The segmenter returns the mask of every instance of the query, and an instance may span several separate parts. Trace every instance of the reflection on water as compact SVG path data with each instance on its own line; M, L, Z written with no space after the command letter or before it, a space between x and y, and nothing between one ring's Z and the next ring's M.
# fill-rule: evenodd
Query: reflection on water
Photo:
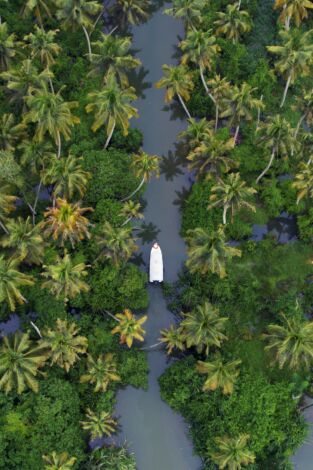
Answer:
M13 333L18 330L20 329L20 319L18 315L16 314L12 314L6 322L4 322L0 323L0 337L6 335Z
M268 235L272 235L279 243L286 243L297 240L297 227L296 218L287 214L286 212L282 212L280 216L270 220L267 224L263 225L253 225L252 235L251 239L255 241L261 241L264 237Z

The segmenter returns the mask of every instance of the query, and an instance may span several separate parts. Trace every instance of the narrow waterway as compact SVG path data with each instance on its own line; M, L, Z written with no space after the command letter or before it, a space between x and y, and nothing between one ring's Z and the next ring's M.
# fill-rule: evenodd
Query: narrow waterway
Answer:
M178 156L174 145L178 134L186 125L182 118L173 115L173 110L164 106L164 91L157 90L152 86L162 75L162 65L175 63L176 45L184 33L182 24L166 16L159 10L147 23L134 29L134 46L142 62L144 69L139 72L141 97L136 103L141 118L133 124L142 130L144 137L144 151L163 157L161 178L150 181L144 197L146 201L144 229L142 235L142 258L145 264L142 269L147 269L152 239L157 238L162 248L165 267L165 281L174 281L186 256L184 243L179 235L180 223L179 207L176 202L181 192L189 186L188 177L177 163ZM161 400L158 379L167 366L167 357L163 350L152 350L148 353L149 371L149 389L145 391L128 387L118 393L116 413L119 417L122 428L121 440L126 440L131 450L135 452L138 470L198 470L201 466L201 460L193 454L193 447L188 435L188 429L181 416L173 412L169 406ZM147 332L145 345L152 345L158 341L160 329L167 327L173 320L172 314L167 310L161 286L149 286L149 299L148 320L144 326Z

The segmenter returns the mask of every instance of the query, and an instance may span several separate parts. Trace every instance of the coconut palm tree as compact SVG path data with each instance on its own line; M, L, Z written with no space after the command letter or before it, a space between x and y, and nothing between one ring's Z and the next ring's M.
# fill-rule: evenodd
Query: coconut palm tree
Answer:
M35 15L36 19L42 27L43 23L43 18L46 17L50 18L52 17L51 10L51 4L50 0L24 0L25 2L22 9L22 17L27 17L33 14Z
M128 23L131 25L136 25L141 22L146 21L149 17L149 9L151 5L150 0L116 0L112 10L113 15L118 18L121 23L123 27Z
M162 65L164 76L155 84L156 88L166 88L165 101L166 103L170 103L176 95L190 120L191 116L186 106L185 101L188 101L190 98L190 94L194 86L192 79L192 75L185 66L181 65L176 66Z
M295 137L295 133L290 124L285 118L278 114L276 115L267 117L265 121L260 124L259 131L261 135L259 139L259 144L271 151L271 156L268 164L255 181L258 183L268 171L272 165L273 162L276 155L279 155L285 157L293 153L296 148L297 144Z
M70 154L67 158L61 158L59 159L55 156L51 158L42 174L43 174L43 183L49 185L54 185L53 191L54 197L62 197L66 199L72 199L75 194L78 194L81 198L85 193L88 181L91 176L90 173L85 171L80 164L83 158L78 158Z
M290 85L293 84L298 76L307 76L310 72L313 61L313 29L306 32L298 30L289 31L281 30L279 34L283 45L267 46L268 51L279 56L279 58L275 64L275 68L279 74L286 78L286 83L280 107L284 105L288 90Z
M105 411L101 411L100 413L93 412L90 408L87 408L86 413L86 420L80 422L82 428L90 433L92 440L103 437L104 435L111 436L116 430L117 422L113 419L109 413Z
M137 240L132 237L132 227L114 227L110 222L106 221L101 228L101 233L96 238L97 243L101 250L100 256L111 260L115 266L119 266L122 262L126 262L138 248L135 242Z
M221 181L215 184L211 189L210 202L208 209L221 206L223 207L223 224L227 224L227 213L229 209L231 212L231 220L232 224L235 212L243 207L254 212L256 211L255 207L249 200L257 192L254 188L248 187L245 182L241 180L239 173L233 173L226 175L226 181Z
M71 136L71 129L74 125L79 123L80 119L72 114L72 109L77 108L79 103L75 101L69 102L64 101L59 90L59 92L55 94L48 91L46 87L39 89L33 89L31 95L25 98L29 111L24 115L23 120L26 124L31 123L36 124L36 128L34 138L40 142L43 141L47 133L53 138L58 148L58 159L61 155L61 135L67 140L69 140Z
M171 354L175 348L181 351L185 350L183 328L181 327L175 327L174 325L170 325L169 329L164 329L160 331L162 336L161 335L160 342L164 343L167 350L167 354Z
M67 30L75 31L82 28L87 42L89 58L91 57L91 45L88 30L92 28L93 24L93 19L102 11L102 5L95 0L55 0L56 5L58 8L57 13L57 17L61 22L61 27Z
M25 134L25 125L22 123L16 124L15 117L12 113L5 113L0 116L0 150L11 151L15 148L16 143L20 141Z
M8 230L6 228L5 224L7 220L7 216L16 209L15 203L17 199L17 197L12 195L10 195L11 190L10 186L5 184L6 185L1 185L0 190L0 225L3 230L6 234L8 234Z
M187 29L191 28L193 29L202 23L202 12L206 4L206 0L174 0L172 3L172 8L165 9L164 13L172 16L175 18L183 20L185 24Z
M86 470L99 470L107 468L113 470L136 470L136 465L135 461L134 454L129 452L129 451L125 446L121 447L115 447L113 444L109 447L104 447L95 449L90 455L87 464Z
M70 457L68 453L67 452L63 452L59 454L54 451L51 454L42 456L45 463L44 470L71 470L72 468L75 464L77 459L74 457Z
M38 225L34 227L31 222L30 217L28 217L24 220L21 216L17 218L9 220L6 226L8 233L0 240L1 247L13 249L17 257L29 264L41 264L44 254L44 242L40 232L40 228Z
M11 64L12 58L14 58L16 54L16 49L18 45L15 34L9 34L8 29L7 22L0 23L0 71L2 72L8 70Z
M44 271L41 275L48 280L43 282L42 287L50 290L50 292L58 298L63 298L65 303L71 298L75 297L82 292L88 292L89 288L88 284L81 279L87 276L87 272L85 263L74 263L69 254L66 252L63 258L57 257L55 263L47 266L43 265Z
M92 126L92 131L96 132L103 124L106 128L107 139L104 148L107 148L109 144L116 126L120 127L122 130L124 135L128 135L129 120L134 117L138 117L137 109L133 107L130 103L136 99L135 89L133 87L129 87L122 89L119 85L113 72L110 72L107 76L105 85L101 90L89 93L87 97L89 102L86 107L87 113L94 112L94 122Z
M110 382L117 382L121 380L120 376L117 373L117 364L112 353L108 353L106 354L101 354L96 360L90 355L88 355L87 360L88 372L80 377L80 382L84 383L88 382L94 385L94 392L106 392Z
M198 305L194 310L189 313L185 313L180 326L183 330L184 339L186 343L187 348L196 347L198 354L203 353L208 355L210 347L220 348L222 344L228 337L224 334L228 317L221 317L219 310L206 300L202 305Z
M201 144L206 135L206 133L210 133L212 129L211 123L206 118L198 119L192 118L188 120L188 127L183 131L179 135L180 138L184 138L187 142L190 150L193 150Z
M1 78L7 83L6 86L12 95L10 102L23 102L25 103L35 88L39 92L49 81L53 76L52 72L46 69L40 72L38 70L31 59L26 59L21 61L15 66L0 74Z
M305 121L307 125L311 125L313 122L313 88L307 91L303 91L302 95L296 97L296 104L292 106L293 110L301 112L301 116L298 122L295 132L295 138L297 138L301 125Z
M275 0L274 9L283 8L279 17L279 21L285 24L285 28L289 31L291 18L295 21L296 26L299 27L302 21L308 18L308 9L313 9L313 3L309 0Z
M275 359L278 363L280 368L284 367L285 365L292 369L297 369L308 368L312 365L313 357L313 322L309 322L305 320L298 314L291 317L281 314L282 322L280 325L270 324L268 327L268 333L264 334L263 337L268 343L264 350L273 351L275 355Z
M22 294L20 288L24 286L30 286L34 284L34 280L32 276L21 272L17 269L19 264L21 260L18 258L11 258L7 260L5 259L4 255L0 255L0 303L5 302L8 304L11 311L15 311L16 303L22 304L26 302L26 298Z
M105 82L108 74L113 73L114 76L118 78L122 87L129 87L128 78L126 72L137 67L141 64L140 60L134 57L130 52L132 41L130 37L117 37L110 34L103 34L102 32L100 37L97 41L92 43L93 49L94 51L91 56L91 69L88 75L101 75L105 84Z
M144 183L148 182L152 176L159 177L160 175L160 168L159 170L160 162L160 157L153 155L148 154L141 149L137 154L133 155L132 163L131 165L134 171L135 176L141 179L139 184L133 192L128 196L122 200L122 202L133 197L136 193L140 190Z
M183 65L191 63L200 68L199 69L201 80L206 92L214 103L214 99L208 88L204 75L205 70L211 71L216 58L221 49L219 45L216 42L216 37L212 35L212 30L205 31L191 30L188 31L185 39L180 42L180 47L183 53L181 60Z
M292 186L298 190L297 200L297 204L299 204L300 200L305 197L313 198L313 167L312 163L309 164L301 162L299 166L300 171L295 175L295 180L292 185Z
M64 199L57 198L55 206L48 209L44 214L45 219L41 222L40 226L44 229L44 234L48 237L52 236L54 240L61 240L61 247L68 239L71 243L72 247L74 247L75 243L80 241L86 238L90 239L90 234L87 228L90 224L88 220L83 214L94 209L90 208L81 208L79 203L75 203L71 204Z
M219 179L221 174L226 171L228 171L236 166L236 163L229 155L234 146L234 138L221 138L221 136L216 134L212 129L207 129L203 134L201 143L188 154L187 158L190 162L189 167L190 170L196 170L198 175L199 176L204 174L206 179L212 178L212 176Z
M21 142L17 147L21 154L20 161L22 166L33 175L37 175L41 173L45 166L55 155L51 142L47 141L43 141L39 142L32 139L30 140L27 139Z
M255 456L253 452L249 450L247 443L250 437L246 434L241 434L236 437L231 437L227 436L215 438L216 450L209 453L210 457L215 464L218 465L219 469L240 470L244 466L251 464L253 464L255 460Z
M232 96L232 88L230 82L225 78L223 78L219 75L215 75L212 79L207 82L210 88L210 91L214 99L215 107L215 131L217 130L219 118L219 113L230 100Z
M223 394L227 395L232 394L235 382L240 372L237 367L241 364L241 360L234 360L229 362L225 362L219 355L215 360L206 362L200 361L197 362L197 371L202 374L207 374L207 377L203 386L202 391L213 391L218 388L222 388Z
M213 233L200 227L187 231L187 240L188 246L187 250L188 254L186 265L191 273L200 272L201 274L205 274L209 271L217 274L220 278L224 278L226 275L226 262L234 256L241 256L241 250L227 245L224 231L222 225Z
M216 31L215 32L217 36L224 36L235 44L237 43L242 35L250 31L252 27L249 12L240 10L238 6L239 5L237 2L233 4L228 4L226 8L226 12L217 12L217 19L214 23L216 27Z
M253 97L253 93L258 89L252 88L249 84L244 82L240 87L235 86L232 90L227 101L225 101L225 108L221 114L221 117L230 117L230 126L236 126L236 129L234 137L234 140L236 143L240 127L241 121L243 119L249 122L253 121L254 117L254 113L264 108L264 104L262 100Z
M56 364L67 372L69 372L70 368L80 359L80 355L86 353L88 344L87 338L79 335L79 329L74 322L68 324L67 320L62 320L58 318L53 329L49 328L43 331L43 337L40 341L40 346L47 351L52 365Z
M20 394L26 389L30 389L35 392L38 392L38 383L36 377L39 372L39 368L43 366L47 358L46 353L41 346L35 345L29 338L29 333L16 332L14 335L4 336L0 348L0 388L7 394L13 390Z
M120 213L122 217L126 218L127 219L123 222L122 227L128 223L133 219L143 219L144 215L140 212L141 206L139 202L137 203L131 200L124 202L124 203Z
M125 342L130 349L135 339L139 341L144 341L144 337L145 331L142 327L143 323L147 320L147 316L145 315L138 319L134 315L129 309L125 309L122 313L117 313L115 316L118 322L118 325L112 329L111 334L120 334L120 343L125 345Z
M42 65L48 70L53 66L55 62L55 58L59 55L61 51L61 47L55 42L55 37L59 30L51 30L45 31L42 27L40 28L35 24L35 31L23 37L26 42L29 49L31 58L35 58L39 57ZM54 89L53 84L51 78L49 79L50 84L51 92L54 93Z

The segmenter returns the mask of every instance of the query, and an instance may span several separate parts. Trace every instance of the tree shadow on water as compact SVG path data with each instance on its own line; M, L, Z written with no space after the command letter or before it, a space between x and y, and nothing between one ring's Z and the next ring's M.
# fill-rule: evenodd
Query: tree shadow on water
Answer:
M175 153L173 151L169 151L167 157L163 156L160 165L160 171L165 177L167 181L173 181L173 180L176 176L183 175L183 170L179 167L181 166L181 162L179 156Z
M182 210L186 201L186 200L190 194L191 190L191 188L188 188L184 186L179 192L179 190L175 191L177 198L173 201L173 205L175 205L179 207L179 210Z
M146 70L142 65L138 69L130 71L128 75L129 81L131 85L135 88L136 92L138 98L145 99L146 96L144 92L152 87L152 82L146 81L146 78L149 72L147 68Z
M139 229L137 234L138 236L141 240L143 244L150 243L155 240L160 232L160 228L159 230L156 225L151 222L150 223L146 223L144 222Z
M131 259L130 260L132 263L139 267L144 266L146 266L146 263L143 258L143 254L142 253L138 253L134 255L133 255Z

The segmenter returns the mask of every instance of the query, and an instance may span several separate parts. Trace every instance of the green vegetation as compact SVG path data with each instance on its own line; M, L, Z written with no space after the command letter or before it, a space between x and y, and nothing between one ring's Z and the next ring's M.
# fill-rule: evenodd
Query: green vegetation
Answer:
M136 247L132 221L142 218L139 200L140 190L151 174L158 172L158 157L147 156L144 164L140 160L142 139L140 131L129 128L129 119L138 114L132 102L136 99L135 90L129 85L128 72L141 64L132 54L132 37L104 33L103 6L98 0L18 0L14 2L0 1L0 128L1 189L0 194L0 319L5 322L13 311L20 316L22 330L0 340L0 468L18 468L22 470L108 468L135 469L134 457L123 447L105 446L92 452L88 444L91 439L115 433L119 425L114 415L115 396L119 386L147 387L147 365L145 354L137 347L145 334L139 325L147 318L143 314L147 306L146 275L130 261ZM147 2L118 2L111 9L119 11L123 31L129 21L135 22L146 18ZM141 319L133 318L132 325L119 323L118 312L134 308ZM121 326L120 338L129 348L119 344L116 334Z
M312 89L309 78L312 73L313 21L311 1L290 0L271 2L214 0L207 2L177 0L166 12L185 21L186 37L178 45L181 50L181 63L174 68L164 65L165 76L156 86L167 85L166 101L177 98L188 117L188 128L179 135L185 147L188 166L196 178L183 203L181 233L187 244L188 258L177 282L164 288L170 307L177 316L177 322L161 332L161 341L169 354L175 354L177 359L160 377L161 396L188 421L196 450L203 459L205 469L289 468L289 458L306 437L307 426L301 414L302 396L311 392L313 351L312 334L312 223L313 217L312 188ZM281 213L288 213L297 227L297 240L289 244L281 244L278 234L268 233L262 241L255 242L251 238L253 224L273 224L273 219L279 220Z

